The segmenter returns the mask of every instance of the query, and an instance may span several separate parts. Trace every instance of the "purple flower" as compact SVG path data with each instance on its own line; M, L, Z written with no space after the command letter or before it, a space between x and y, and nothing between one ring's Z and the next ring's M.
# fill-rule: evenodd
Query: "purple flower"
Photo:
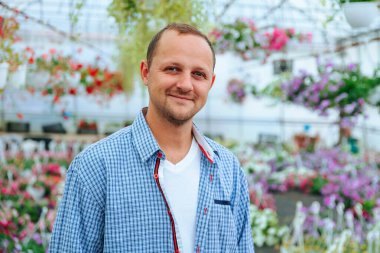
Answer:
M331 195L330 195L324 198L323 201L324 205L331 209L335 207L336 202L337 198L337 195L333 194Z
M329 80L329 76L328 74L324 74L321 79L320 83L322 90L326 85L327 83L328 85Z
M357 107L357 103L355 102L352 103L345 106L344 107L343 109L346 114L352 114L356 108Z
M343 117L345 118L342 118L340 122L340 126L346 128L352 127L354 124L353 119L347 117Z
M330 101L326 99L322 101L319 107L319 109L323 111L324 110L330 105Z
M328 90L332 92L336 92L339 88L338 85L329 85Z
M295 78L292 83L292 87L291 85L293 91L298 91L301 85L303 80L300 78Z
M343 93L341 94L334 99L335 103L337 103L337 104L344 99L348 97L348 94L347 93Z
M321 189L322 194L325 195L329 195L335 193L337 193L338 192L340 187L336 184L331 182L327 184Z
M32 238L33 238L33 239L37 244L41 245L43 242L41 237L40 234L36 233L35 233Z
M348 65L347 68L348 70L352 72L357 70L357 64L352 63Z

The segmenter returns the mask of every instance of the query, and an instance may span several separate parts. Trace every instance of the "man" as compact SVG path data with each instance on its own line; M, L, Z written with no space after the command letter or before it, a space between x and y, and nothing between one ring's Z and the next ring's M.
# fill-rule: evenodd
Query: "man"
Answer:
M69 168L63 198L60 204L51 242L49 252L179 252L183 253L196 252L254 252L250 227L249 202L246 180L237 160L228 150L202 135L192 122L193 117L206 103L208 93L214 82L215 55L211 45L206 36L193 27L185 24L171 24L159 32L152 40L148 48L147 60L141 62L141 77L149 92L149 107L143 109L130 127L123 129L91 146L76 157Z

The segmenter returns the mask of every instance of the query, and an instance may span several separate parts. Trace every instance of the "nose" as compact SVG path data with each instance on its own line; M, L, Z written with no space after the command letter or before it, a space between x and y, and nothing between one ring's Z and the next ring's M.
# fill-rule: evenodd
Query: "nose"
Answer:
M178 90L179 89L183 92L188 92L193 90L192 78L191 73L185 72L183 72L178 81L176 86L177 86Z

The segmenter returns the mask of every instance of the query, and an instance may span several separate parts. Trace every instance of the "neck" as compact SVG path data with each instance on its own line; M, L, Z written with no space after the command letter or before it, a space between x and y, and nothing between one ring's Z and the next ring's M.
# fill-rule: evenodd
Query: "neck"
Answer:
M191 146L192 140L192 121L190 120L182 125L175 125L159 115L150 108L149 108L147 112L145 117L148 124L154 136L160 147L164 152L167 159L174 164L178 163L180 161L185 157L189 150Z

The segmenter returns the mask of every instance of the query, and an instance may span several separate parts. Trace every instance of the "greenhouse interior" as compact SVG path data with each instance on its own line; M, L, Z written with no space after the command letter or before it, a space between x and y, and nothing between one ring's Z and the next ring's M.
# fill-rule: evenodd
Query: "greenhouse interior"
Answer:
M269 253L335 253L380 253L380 0L262 0L105 0L97 1L75 0L0 0L0 252L254 252ZM149 105L146 121L150 135L144 136L136 149L150 150L150 136L160 144L157 129L163 129L168 124L178 130L194 123L209 143L218 143L226 148L220 159L235 159L239 165L236 169L232 162L215 162L222 168L208 179L225 187L226 200L218 200L215 194L209 197L216 203L203 210L202 201L204 162L210 159L193 130L188 132L198 143L202 153L199 181L194 180L199 198L195 198L193 213L179 212L174 222L170 210L175 201L167 203L157 172L145 180L147 187L133 189L144 196L157 196L153 203L130 203L135 191L118 193L110 171L133 177L132 168L124 167L99 153L96 162L85 165L88 172L100 171L109 177L96 180L109 181L109 185L95 185L87 189L96 201L97 193L107 205L120 195L126 199L116 201L132 213L121 214L105 208L99 217L103 222L100 228L91 223L86 227L86 216L95 213L90 208L73 221L81 224L81 239L74 239L70 236L59 238L60 234L77 232L65 215L71 212L69 178L80 171L73 162L103 148L111 154L131 155L120 151L130 143L119 142L120 150L108 150L106 145L124 133L133 132L141 122L138 115ZM153 81L146 83L143 76L145 59L150 80L154 80L154 60L149 64L148 46L154 36L170 23L188 24L200 30L206 37L195 34L176 34L179 40L175 47L194 47L196 52L203 46L180 44L186 38L208 40L215 53L214 82L207 95L193 95L195 100L205 96L204 106L184 123L148 119L156 105L150 94L160 92ZM191 92L197 92L201 81L210 81L202 72L191 70ZM179 227L181 219L191 224L192 237L188 241ZM187 64L172 69L171 78L181 78L187 74ZM141 211L149 213L152 207L157 215L157 221L135 214ZM229 188L229 181L248 195L246 199ZM114 235L108 222L116 222L123 233ZM151 59L162 57L159 41ZM187 104L179 98L172 104L182 108ZM235 171L242 172L245 178L242 182L237 181ZM149 240L159 240L156 248L148 248ZM94 175L78 174L88 183ZM178 87L162 79L159 85ZM166 40L170 30L163 32L161 40ZM208 226L202 219L209 215ZM172 237L184 243L180 247ZM235 201L235 196L241 196L241 202ZM89 204L75 203L83 208ZM196 219L185 220L193 214Z

